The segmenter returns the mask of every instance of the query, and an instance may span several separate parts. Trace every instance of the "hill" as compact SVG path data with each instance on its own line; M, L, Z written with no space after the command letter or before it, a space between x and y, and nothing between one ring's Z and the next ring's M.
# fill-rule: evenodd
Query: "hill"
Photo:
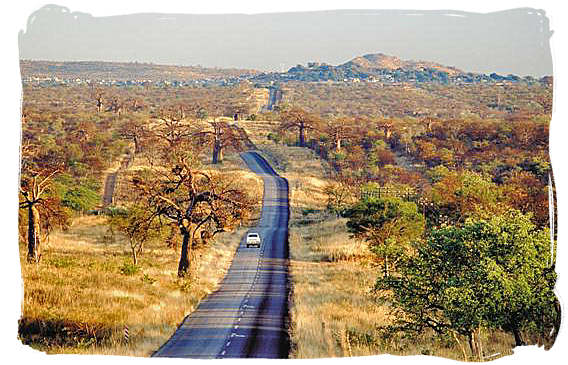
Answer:
M287 72L279 73L264 73L253 76L253 80L259 82L305 81L318 82L325 82L330 81L334 82L351 81L356 82L363 81L388 83L413 82L420 83L424 82L455 83L500 82L504 81L517 82L522 80L532 83L537 80L530 76L523 78L511 74L504 76L493 73L489 75L463 71L454 67L428 61L403 60L397 57L379 53L360 56L342 64L335 66L326 63L308 62L306 66L300 65L290 68Z
M20 65L21 73L23 78L32 77L40 78L49 77L56 77L60 79L66 79L115 80L119 81L136 80L171 81L233 78L253 75L259 72L253 70L208 68L197 66L187 66L159 65L151 63L125 62L109 62L91 61L69 62L43 61L21 60Z
M368 72L384 70L394 70L401 69L407 71L420 71L432 69L442 72L445 72L452 76L466 73L453 67L445 66L434 62L407 60L402 60L397 57L379 53L377 54L367 54L353 59L337 67L339 68L350 69L356 69L362 72Z

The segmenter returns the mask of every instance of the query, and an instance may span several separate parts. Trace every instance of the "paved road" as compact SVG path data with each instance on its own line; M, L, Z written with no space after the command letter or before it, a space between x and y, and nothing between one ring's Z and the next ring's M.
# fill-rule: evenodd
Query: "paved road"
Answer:
M264 192L262 212L258 226L250 230L260 233L263 240L260 248L246 248L243 238L230 267L218 290L204 299L193 313L186 317L171 339L162 346L153 356L163 357L214 358L287 358L289 350L289 338L287 334L289 281L288 271L289 253L287 236L289 213L287 181L279 176L262 157L255 152L245 152L241 156L251 170L260 175L264 181Z

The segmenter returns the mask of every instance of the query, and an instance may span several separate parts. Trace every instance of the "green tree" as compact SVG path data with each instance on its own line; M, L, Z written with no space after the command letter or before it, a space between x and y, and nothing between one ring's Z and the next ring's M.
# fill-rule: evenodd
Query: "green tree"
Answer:
M383 260L384 276L390 275L391 266L395 265L411 249L410 244L420 238L424 230L425 222L424 217L418 211L416 204L394 197L379 198L371 197L362 200L344 212L344 217L349 218L347 225L348 231L356 237L366 240L370 244L370 248Z
M127 237L132 256L133 264L137 265L139 256L142 252L145 243L152 239L160 237L163 227L157 218L156 212L152 211L141 205L133 205L126 209L112 209L108 217L108 222L111 228L122 233Z
M550 236L547 229L538 230L528 216L514 210L487 220L469 220L461 227L446 226L432 232L425 244L419 247L416 255L409 257L400 263L397 275L379 278L376 287L382 298L390 301L398 319L394 329L406 332L421 332L428 328L445 335L464 336L468 339L472 356L481 359L482 351L479 335L480 327L499 328L514 333L517 346L523 343L519 336L522 330L535 331L544 338L553 329L553 341L558 330L559 315L553 290L555 282L554 269L550 246Z
M492 214L501 213L504 209L504 205L500 204L503 198L498 187L489 178L474 172L465 170L463 171L453 171L445 174L433 185L431 193L433 202L438 208L438 214L447 216L451 222L458 223L463 223L467 218L486 217Z

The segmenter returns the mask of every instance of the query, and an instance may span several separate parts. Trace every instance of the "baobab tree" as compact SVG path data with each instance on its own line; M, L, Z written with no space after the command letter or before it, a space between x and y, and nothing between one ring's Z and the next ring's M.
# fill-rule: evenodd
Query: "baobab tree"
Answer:
M300 108L295 107L281 112L281 122L278 128L279 132L286 131L292 129L298 129L298 141L300 147L305 147L306 133L308 131L319 129L320 120L316 116L311 114Z
M245 139L239 132L236 126L232 126L226 122L217 120L210 120L206 122L212 128L209 130L205 130L195 133L194 136L202 138L212 146L212 163L216 164L223 160L223 150L228 147L236 149L242 148L243 143Z
M129 117L120 125L119 130L121 137L128 139L133 141L135 146L135 153L141 152L141 139L145 137L149 132L147 128L143 123L142 119L134 119Z
M200 130L198 125L186 119L186 115L187 107L180 105L174 105L160 108L154 116L156 122L151 128L152 133L155 138L161 141L167 146L160 151L176 159L182 151L184 147L189 147L189 142Z
M145 197L145 206L151 214L162 219L169 220L177 225L182 241L180 257L178 267L178 277L185 277L189 271L191 263L191 251L196 245L198 241L205 242L217 234L226 230L231 229L241 222L247 220L251 213L254 200L225 176L218 175L200 170L191 166L186 158L180 156L175 163L166 164L160 168L147 172L145 176L135 176L132 181L138 193Z
M103 90L99 88L91 87L91 93L90 91L91 97L95 100L96 108L97 106L97 111L99 114L102 110L104 101L104 94Z
M323 129L324 132L330 136L334 144L335 150L337 153L341 153L342 144L343 140L349 138L353 133L354 126L354 122L351 118L343 117L338 117L326 121L325 127Z
M59 199L51 194L51 184L54 177L62 171L62 164L55 161L48 155L41 155L37 147L28 143L22 147L22 154L19 208L27 211L27 239L28 249L27 260L31 263L39 263L41 256L40 250L41 244L41 227L45 227L48 233L52 226L54 221L59 221L64 224L66 217L61 206ZM42 214L46 220L42 225Z

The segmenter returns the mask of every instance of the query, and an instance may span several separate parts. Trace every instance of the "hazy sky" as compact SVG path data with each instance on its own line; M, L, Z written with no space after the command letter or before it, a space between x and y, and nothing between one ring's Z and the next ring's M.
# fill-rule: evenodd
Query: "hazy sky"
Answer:
M54 60L86 60L151 62L161 64L198 65L209 67L231 67L281 71L297 64L315 61L339 64L366 53L384 53L406 59L434 61L466 71L539 76L552 74L552 60L549 45L550 32L548 20L541 11L525 8L485 14L442 11L349 10L246 15L238 14L214 15L149 14L97 17L51 5L40 9L30 16L26 30L19 33L20 55L23 59Z

